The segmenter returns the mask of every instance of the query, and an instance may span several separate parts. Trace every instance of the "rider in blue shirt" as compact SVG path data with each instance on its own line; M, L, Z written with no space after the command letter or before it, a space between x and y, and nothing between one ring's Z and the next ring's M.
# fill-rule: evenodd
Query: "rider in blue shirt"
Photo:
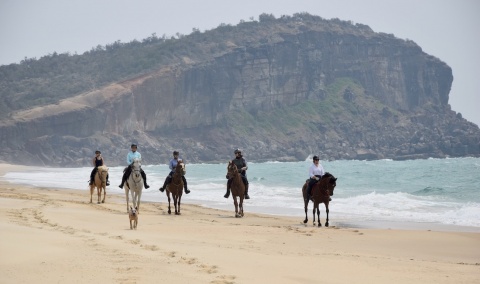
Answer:
M165 189L168 184L171 183L175 169L179 161L183 161L181 160L183 159L179 158L179 153L178 151L174 151L173 154L173 158L170 160L169 165L169 169L171 170L164 183L162 187L158 189L162 192L164 192ZM187 187L187 183L186 179L184 175L182 175L182 177L184 185L184 190L186 194L190 193L190 191Z
M127 155L127 162L128 166L124 169L124 173L123 175L121 184L118 186L123 189L123 186L126 180L127 180L131 173L131 163L132 165L134 159L137 158L137 159L141 159L141 154L137 151L137 147L136 143L131 145L131 150ZM144 183L144 187L148 189L149 187L146 180L147 180L145 172L141 169L140 168L141 173Z

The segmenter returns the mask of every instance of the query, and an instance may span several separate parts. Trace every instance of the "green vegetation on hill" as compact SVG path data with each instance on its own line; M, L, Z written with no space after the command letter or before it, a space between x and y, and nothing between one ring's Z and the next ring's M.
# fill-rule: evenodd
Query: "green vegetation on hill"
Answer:
M81 55L59 54L55 52L39 59L27 58L20 63L0 66L0 119L7 117L10 112L47 104L55 103L62 99L74 96L81 93L96 89L109 84L138 76L171 64L181 64L184 58L188 58L194 62L207 61L226 52L230 48L252 45L256 46L276 40L275 35L272 31L283 32L285 27L281 28L277 23L288 23L288 28L292 29L303 28L299 23L310 26L322 24L333 30L354 29L358 32L366 33L371 32L370 27L358 24L354 26L351 22L342 21L337 19L327 20L305 13L299 13L292 16L283 16L277 19L271 14L261 14L258 21L254 20L248 22L242 21L236 26L221 24L213 30L201 32L197 29L193 29L192 33L186 36L178 33L170 38L164 35L160 37L154 34L140 42L135 40L125 44L119 41L103 46L97 46Z

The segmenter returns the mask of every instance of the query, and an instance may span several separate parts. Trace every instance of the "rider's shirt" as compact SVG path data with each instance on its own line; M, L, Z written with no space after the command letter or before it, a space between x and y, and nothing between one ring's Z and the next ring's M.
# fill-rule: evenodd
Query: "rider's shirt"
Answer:
M244 158L243 157L241 158L236 158L231 161L236 165L236 166L240 173L241 171L242 175L244 171L240 170L242 169L240 168L247 167L247 164Z
M94 159L95 159L95 167L99 167L103 165L104 164L103 159L103 158L102 156L99 160L96 156Z
M133 161L135 158L140 159L141 159L141 155L138 151L132 152L134 151L130 151L127 155L127 164L130 165L131 165Z
M169 163L169 167L172 172L174 172L176 167L178 163L178 161L182 161L182 158L177 158L179 159L172 158Z
M325 173L323 166L319 163L318 166L314 164L313 163L309 169L309 177L311 178L318 175L319 176L323 176Z

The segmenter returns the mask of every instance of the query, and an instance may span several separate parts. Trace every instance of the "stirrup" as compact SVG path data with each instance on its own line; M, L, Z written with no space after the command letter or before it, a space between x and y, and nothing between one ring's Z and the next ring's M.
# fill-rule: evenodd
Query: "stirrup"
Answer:
M249 195L248 194L247 192L244 196L245 199L250 199Z

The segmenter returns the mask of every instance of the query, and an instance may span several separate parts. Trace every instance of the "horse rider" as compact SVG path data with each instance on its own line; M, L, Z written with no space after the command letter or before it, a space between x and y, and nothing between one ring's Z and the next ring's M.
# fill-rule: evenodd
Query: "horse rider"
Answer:
M236 158L232 160L232 163L234 163L239 171L241 175L242 180L245 186L245 199L250 199L249 195L248 194L249 183L246 176L246 171L248 168L246 160L244 158L240 149L236 149L234 152ZM223 197L228 198L230 194L230 189L233 178L230 178L227 183L227 191L225 195Z
M173 154L173 158L170 160L169 165L169 169L171 170L169 174L166 178L164 183L162 187L158 188L163 193L166 188L167 185L171 183L176 167L178 164L178 162L182 162L182 158L179 158L179 152L174 150ZM190 191L187 187L187 183L186 179L184 175L182 175L182 177L184 185L184 190L186 194L190 194Z
M314 157L313 155L313 163L309 168L309 176L310 178L308 182L307 191L307 200L310 200L311 196L311 192L313 185L317 183L322 177L325 173L325 171L323 167L319 162L319 157L315 155Z
M92 165L93 163L94 168L91 173L90 178L89 185L92 185L94 182L94 177L98 170L98 167L106 165L100 151L96 149L95 154L95 155L92 160ZM107 173L107 177L106 184L108 187L110 184L109 180L109 176Z
M141 155L137 150L137 145L135 144L131 144L131 150L127 155L127 162L128 166L124 169L124 172L121 183L118 187L123 188L123 185L130 175L132 170L132 164L135 158L136 159L141 159ZM144 183L144 187L148 189L150 187L147 183L147 180L145 172L141 168L140 170Z

